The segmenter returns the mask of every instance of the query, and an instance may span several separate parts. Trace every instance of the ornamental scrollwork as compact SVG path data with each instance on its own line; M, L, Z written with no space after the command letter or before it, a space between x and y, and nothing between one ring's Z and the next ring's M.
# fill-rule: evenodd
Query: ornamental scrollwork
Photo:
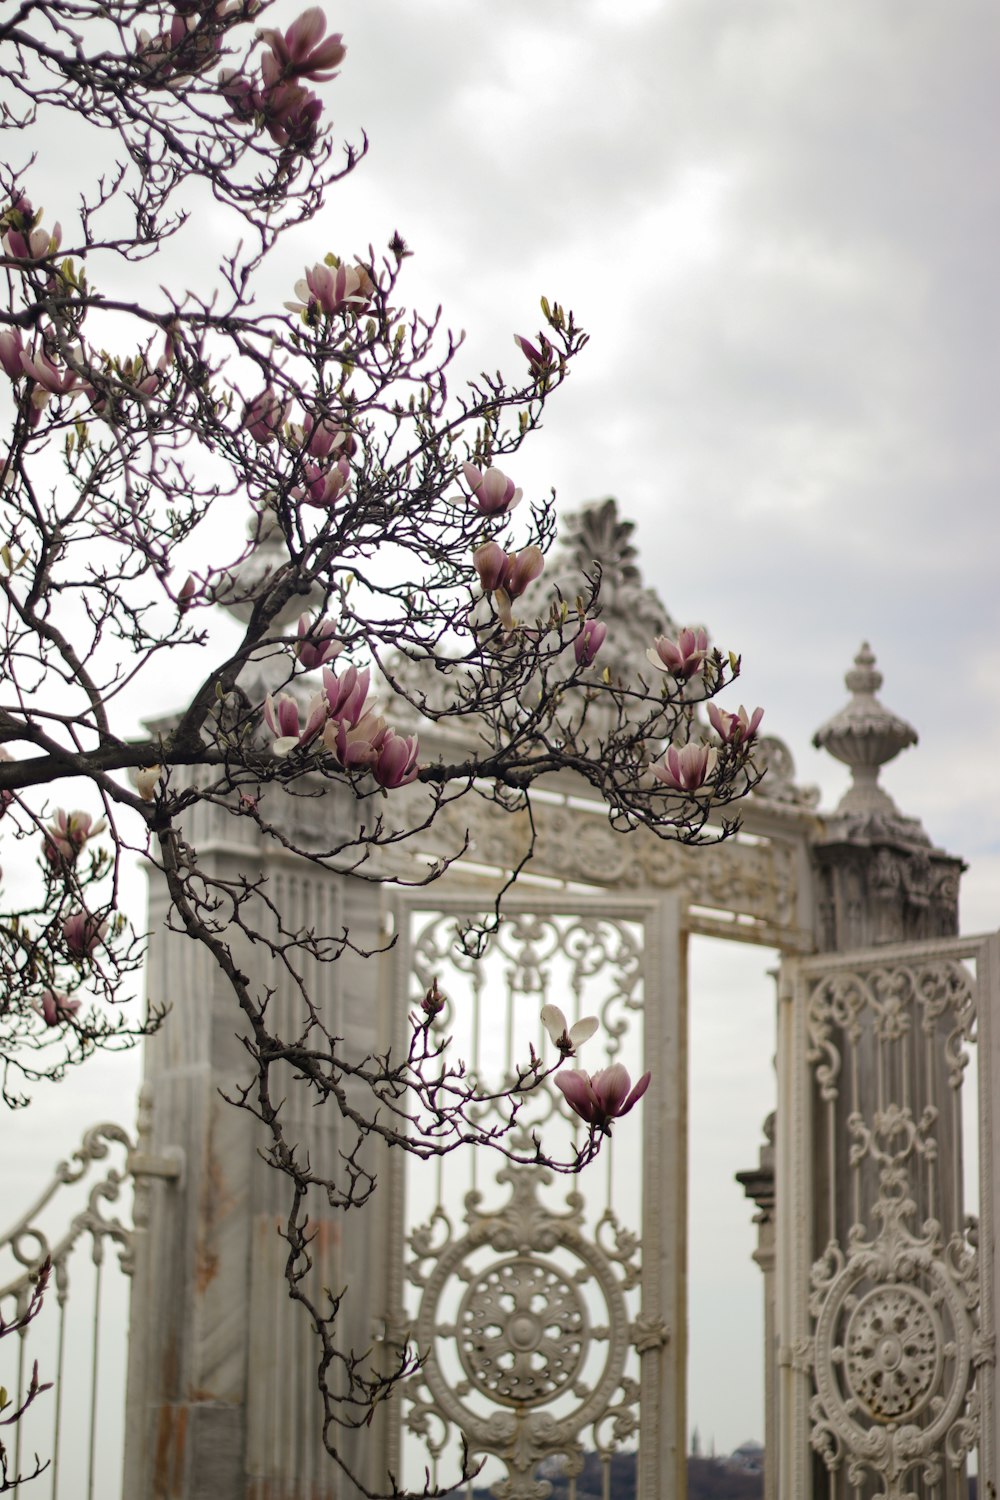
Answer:
M940 1482L943 1458L957 1469L975 1440L977 1402L976 1369L983 1359L978 1332L978 1255L968 1238L955 1234L946 1241L939 1221L928 1218L915 1230L916 1204L910 1195L908 1171L917 1160L934 1154L932 1109L913 1121L908 1109L896 1105L875 1114L871 1125L856 1116L850 1121L856 1152L870 1156L879 1168L879 1192L870 1212L875 1233L854 1225L845 1250L832 1241L811 1271L815 1394L810 1407L812 1444L830 1470L845 1466L849 1483L863 1487L873 1473L882 1485L878 1500L907 1500L915 1470L931 1485Z
M496 1178L510 1190L504 1204L488 1211L478 1191L467 1194L464 1232L459 1232L441 1211L409 1235L409 1279L421 1292L412 1332L422 1366L408 1384L406 1425L439 1457L450 1431L461 1433L472 1455L491 1455L502 1461L507 1473L492 1486L496 1500L544 1500L552 1488L537 1472L543 1460L559 1455L572 1467L582 1462L584 1434L589 1430L589 1444L604 1453L636 1433L640 1387L625 1369L634 1333L625 1292L639 1283L639 1242L606 1211L597 1234L587 1233L581 1196L571 1191L558 1211L544 1203L539 1192L554 1180L547 1168L504 1167ZM650 1325L639 1330L646 1348L660 1347L667 1333Z

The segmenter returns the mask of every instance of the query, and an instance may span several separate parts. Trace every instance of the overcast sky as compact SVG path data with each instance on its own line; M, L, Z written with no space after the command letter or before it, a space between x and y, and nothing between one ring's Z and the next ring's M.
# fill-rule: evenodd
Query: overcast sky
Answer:
M519 368L513 332L535 332L541 293L572 307L592 338L567 387L550 403L545 428L507 467L531 497L556 488L561 511L612 493L636 524L643 572L678 620L705 622L719 645L743 652L746 677L737 699L766 707L765 729L788 741L803 781L820 783L828 808L845 788L846 772L809 746L813 730L846 700L842 677L863 638L871 642L885 676L882 701L917 727L921 741L882 776L904 812L921 817L933 841L969 860L962 907L966 932L997 926L1000 909L1000 784L993 766L1000 732L1000 638L997 599L1000 356L997 278L1000 22L994 0L840 0L833 6L778 0L489 0L348 0L330 14L350 49L340 78L325 91L339 133L371 135L372 155L270 274L277 302L313 260L383 246L397 227L415 251L403 292L425 310L442 301L448 323L467 330L466 369ZM755 1129L771 1098L765 955L703 955L693 993L695 1240L691 1418L724 1449L762 1432L755 1326L758 1272L746 1260L753 1238L732 1172L753 1162ZM88 1111L130 1119L135 1071L121 1070L112 1109L105 1063L79 1091L63 1088L60 1127ZM52 1096L33 1109L30 1132L39 1150L54 1143ZM731 1335L712 1343L712 1307L722 1307Z

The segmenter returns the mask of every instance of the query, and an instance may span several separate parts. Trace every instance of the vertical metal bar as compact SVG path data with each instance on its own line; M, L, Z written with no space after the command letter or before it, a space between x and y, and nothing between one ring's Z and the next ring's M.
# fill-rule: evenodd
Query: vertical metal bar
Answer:
M61 1418L65 1337L66 1293L57 1293L59 1308L59 1325L56 1366L54 1385L54 1423L51 1500L57 1500L61 1433Z
M92 1361L91 1359L91 1392L87 1500L93 1500L94 1492L94 1476L96 1453L96 1422L98 1397L100 1310L102 1285L103 1249L99 1240L94 1238L94 1256L96 1269L94 1303Z
M18 1333L17 1397L18 1403L23 1399L25 1388L24 1374L25 1364L25 1341L27 1332L26 1328L21 1328ZM15 1447L14 1470L15 1476L19 1475L21 1459L21 1443L23 1422L19 1421L15 1427ZM23 1316L21 1297L19 1294L17 1308L18 1316Z

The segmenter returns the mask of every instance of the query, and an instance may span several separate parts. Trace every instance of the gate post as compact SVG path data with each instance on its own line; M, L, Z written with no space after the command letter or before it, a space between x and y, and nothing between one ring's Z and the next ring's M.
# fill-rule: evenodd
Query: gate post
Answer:
M972 1422L973 1349L977 1300L974 1248L966 1235L962 1197L962 1076L975 1024L975 981L961 962L980 948L955 941L961 861L933 847L918 820L903 816L878 782L878 768L916 740L914 729L884 708L875 695L882 681L866 643L845 678L853 698L815 734L815 742L852 768L852 784L812 845L817 947L824 956L784 964L779 989L777 1314L779 1351L779 1494L782 1500L874 1493L873 1479L886 1497L964 1495L961 1463Z
M185 1165L182 1183L148 1186L148 1227L139 1237L131 1312L124 1493L132 1500L329 1500L352 1492L324 1448L316 1385L317 1347L305 1311L290 1301L284 1274L287 1246L280 1233L290 1199L284 1176L260 1159L270 1140L250 1115L227 1102L250 1078L239 1017L210 954L189 938L167 930L167 893L154 872L150 874L147 992L151 1001L170 1006L165 1023L145 1044L142 1106L148 1121L148 1150L156 1156L181 1154ZM287 854L246 821L204 802L192 809L186 830L208 878L233 881L266 877L268 895L288 925L334 934L349 926L359 947L378 948L378 911L369 886ZM314 1286L336 1292L351 1286L337 1327L344 1347L364 1351L373 1344L371 1258L379 1239L378 1206L347 1216L319 1202L310 1210ZM344 1036L343 1019L349 1013L351 1046L361 1053L377 1046L377 1014L369 999L375 970L350 951L331 964L311 966L310 990L334 1035ZM298 847L330 848L354 811L349 794L292 799L278 787L266 817L286 828ZM334 1173L344 1126L331 1106L317 1109L290 1088L282 1117L317 1171ZM272 988L271 1021L278 1033L296 1038L302 1029L292 982L237 933L229 933L235 959L261 986ZM352 1466L377 1460L370 1444L348 1437L341 1447ZM262 903L254 921L264 931L268 918Z

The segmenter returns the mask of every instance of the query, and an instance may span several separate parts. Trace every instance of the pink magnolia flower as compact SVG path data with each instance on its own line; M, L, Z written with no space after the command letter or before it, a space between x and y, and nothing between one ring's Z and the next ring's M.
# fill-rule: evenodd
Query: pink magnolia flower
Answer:
M318 619L315 623L311 623L309 613L303 613L299 619L297 627L298 639L295 644L296 656L306 671L315 671L326 662L335 658L343 648L341 643L334 637L334 624L327 618Z
M193 575L189 574L177 595L176 600L178 610L182 615L191 607L198 589L197 583Z
M342 457L329 467L323 468L311 463L303 464L303 482L292 489L291 497L301 503L318 508L330 508L349 493L351 486L351 470L347 458Z
M324 732L324 745L335 754L345 769L360 770L372 770L377 762L379 751L390 733L384 719L370 710L354 722L344 718L329 721Z
M78 909L69 915L62 923L62 933L67 950L72 957L82 959L90 956L100 941L104 939L108 929L107 921L100 921L93 915Z
M521 335L514 335L514 342L519 347L526 358L533 375L538 377L548 372L554 361L554 350L544 334L540 336L540 350L525 337Z
M740 706L738 713L734 714L724 710L720 710L714 702L710 702L707 707L708 718L723 742L732 744L747 743L754 739L763 715L763 709L759 707L749 717L744 706Z
M361 719L370 684L370 672L367 668L360 672L353 666L349 666L340 677L328 667L323 667L323 681L328 713L331 720L344 721L352 727Z
M671 673L676 677L687 680L702 671L708 651L707 633L702 629L685 628L680 633L676 642L665 636L657 637L652 648L647 651L647 658L657 670Z
M577 1045L581 1045L598 1030L599 1022L596 1017L583 1017L570 1028L562 1010L558 1007L550 1004L543 1007L541 1013L542 1023L553 1044L558 1048L562 1057L574 1056Z
M470 462L462 464L463 473L479 510L480 514L491 516L508 513L516 507L523 495L522 489L515 487L513 481L496 468L488 467L482 471Z
M22 363L23 345L20 331L16 328L0 331L0 364L10 380L15 381L19 379L24 372Z
M534 580L540 576L544 568L544 557L538 545L531 545L509 556L509 569L503 587L510 598L514 599L520 596Z
M287 420L289 406L269 384L266 388L245 405L242 418L243 426L257 444L266 444L273 440Z
M340 34L333 34L324 40L327 22L322 8L314 7L305 11L283 34L274 28L259 31L260 38L267 43L271 52L262 59L262 72L265 83L269 86L281 78L306 78L314 82L327 82L337 75L329 70L338 68L347 53Z
M353 434L326 416L316 419L308 413L301 428L303 448L314 458L324 459L335 453L339 456L350 456L355 451L356 443Z
M177 7L168 28L155 35L143 30L137 33L137 50L142 60L152 72L161 74L161 82L172 88L182 83L211 63L220 51L222 44L221 33L213 34L199 25L199 17L193 13L197 7Z
M79 810L68 813L58 808L55 815L45 831L45 854L50 863L55 864L62 860L72 865L88 840L105 831L107 824L104 819L94 822L91 814Z
M68 368L60 369L44 351L40 350L33 353L24 352L21 356L22 370L47 393L62 395L71 391L78 384L78 378L75 372Z
M507 575L509 564L509 557L496 541L490 541L477 547L473 553L473 564L479 576L483 590L488 593L502 587Z
M495 594L498 614L505 629L510 630L515 628L510 606L512 600L518 598L544 569L544 557L538 545L531 545L516 553L507 554L496 542L491 541L478 546L473 553L473 562L485 592Z
M596 620L588 619L583 622L581 630L574 643L574 651L577 664L584 667L592 664L607 635L607 626Z
M3 233L0 242L6 254L12 258L36 261L56 253L61 243L61 225L56 223L51 234L38 226L41 218L41 210L35 212L28 197L20 195L11 205L2 216Z
M374 778L383 788L392 789L405 785L414 780L418 774L417 759L419 748L417 736L402 737L389 730L381 741L371 768Z
M307 747L321 731L326 719L326 707L322 694L316 693L309 702L305 726L300 726L298 702L287 694L281 694L276 704L269 693L265 699L264 716L268 727L275 736L272 748L274 755L280 758L289 755L294 749Z
M48 1027L56 1027L74 1015L80 1010L81 1001L71 998L63 992L44 989L37 1000L32 1001L32 1008L41 1016Z
M306 269L304 277L295 283L294 290L300 301L284 303L287 310L300 313L307 321L314 321L320 314L331 316L340 311L363 307L370 301L375 289L374 283L365 268L358 264L352 266L321 263Z
M653 775L672 789L684 792L692 792L703 786L709 779L717 758L717 751L712 747L691 742L680 748L672 745L667 749L663 763L652 767Z
M283 82L265 91L259 98L261 117L271 138L276 144L303 152L311 151L318 135L318 124L322 111L322 103L315 94L292 82Z
M647 1070L633 1087L628 1072L621 1063L616 1063L590 1076L581 1070L565 1070L555 1075L554 1082L561 1090L571 1109L590 1126L609 1134L611 1121L626 1115L647 1090L652 1074Z
M233 69L221 69L218 75L219 90L236 119L244 123L250 123L264 115L265 107L264 97L256 84Z

